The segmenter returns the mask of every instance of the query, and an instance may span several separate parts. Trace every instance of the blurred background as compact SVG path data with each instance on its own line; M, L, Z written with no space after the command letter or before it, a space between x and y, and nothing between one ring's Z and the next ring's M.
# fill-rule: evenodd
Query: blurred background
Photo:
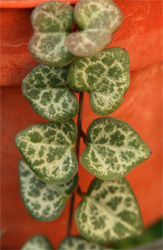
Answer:
M139 133L142 138L149 146L153 153L149 159L132 170L126 177L133 189L139 204L144 224L144 232L140 237L116 244L113 247L117 249L125 249L134 247L134 249L162 249L160 241L162 237L162 214L163 210L162 201L162 146L161 142L162 132L162 100L161 95L162 91L163 57L163 43L162 14L163 2L158 0L154 1L142 0L133 1L129 0L115 0L116 3L122 11L124 15L124 19L122 25L114 34L112 43L108 47L118 46L126 49L130 56L131 84L122 104L111 116L118 118L127 122ZM47 121L37 115L23 96L21 90L21 84L22 80L30 71L34 67L39 64L31 55L28 50L28 42L33 32L30 23L30 15L33 7L42 1L38 0L36 1L1 1L1 111L1 218L0 216L1 223L0 227L1 233L1 249L20 249L26 240L36 233L45 234L56 248L61 240L66 237L67 225L70 201L67 202L65 209L61 216L54 221L45 223L34 220L27 212L20 197L18 173L18 160L22 158L14 142L14 137L18 132L35 123L45 122ZM90 123L98 116L92 112L89 101L89 95L85 93L84 100L83 123L83 130L86 131ZM83 192L86 192L91 181L94 177L90 174L79 164L79 184ZM79 234L73 219L71 234ZM79 203L81 199L76 193L75 200L75 208ZM81 140L80 154L84 150L85 146ZM156 244L151 246L147 245L152 242ZM73 4L78 1L74 1L68 1Z

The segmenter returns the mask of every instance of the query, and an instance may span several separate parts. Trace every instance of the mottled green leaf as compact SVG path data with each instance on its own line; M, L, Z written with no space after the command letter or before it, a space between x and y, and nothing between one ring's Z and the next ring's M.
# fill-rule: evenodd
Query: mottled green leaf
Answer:
M74 117L77 113L79 108L78 102L73 92L69 87L67 83L67 77L69 66L66 66L61 68L57 68L41 65L39 65L30 72L24 79L22 83L22 90L23 94L32 106L35 112L46 119L58 122L62 122L70 119Z
M130 125L125 122L115 118L109 117L102 117L104 118L99 118L93 121L89 127L87 133L87 147L82 154L81 159L81 163L85 169L95 176L101 179L116 179L120 178L124 176L131 170L136 166L148 158L151 154L150 149L147 145L141 138L136 131L132 129Z
M60 244L58 248L58 250L82 250L80 249L85 250L83 249L88 250L92 249L97 250L104 250L109 249L105 247L98 244L94 243L88 241L82 237L78 235L73 235L75 236L70 236L64 239Z
M76 5L74 11L75 19L78 25L82 31L75 33L69 34L65 39L65 44L69 51L73 54L79 57L83 57L92 56L96 54L101 50L108 44L112 41L112 34L120 25L122 21L122 14L120 10L115 3L111 0L80 0Z
M44 235L37 234L35 235L28 240L23 246L21 249L22 250L52 250L53 248L48 238Z
M77 175L70 180L70 181L66 183L61 185L53 184L48 184L39 180L29 168L25 161L21 160L19 163L19 169L20 189L21 195L25 206L30 215L36 219L42 221L52 221L59 217L63 210L65 206L67 199L70 198L70 194L74 191L77 185L78 179Z
M129 86L130 81L129 64L129 55L125 50L118 47L103 50L98 55L88 58L77 58L72 64L68 76L68 81L71 88L79 92L86 91L90 94L90 103L93 110L96 114L101 115L107 115L111 113L117 109L122 102L125 94Z
M68 64L75 58L67 49L64 44L65 38L69 32L74 22L73 7L66 3L54 1L49 1L51 2L46 2L41 4L36 7L32 13L31 19L31 23L34 30L34 34L31 39L29 43L29 49L32 55L41 63L53 66L63 66Z
M62 184L68 181L76 174L78 166L77 160L74 151L75 143L77 132L77 128L75 123L72 119L67 122L63 123L53 123L55 122L48 123L36 124L29 127L23 130L16 135L15 141L18 148L24 158L30 167L33 172L43 181L50 183Z
M103 243L113 242L137 235L142 231L142 221L139 209L138 204L129 184L125 179L116 180L112 181L105 181L95 178L91 184L87 194L83 194L83 199L77 208L75 214L75 219L77 227L82 236L88 239L96 242Z

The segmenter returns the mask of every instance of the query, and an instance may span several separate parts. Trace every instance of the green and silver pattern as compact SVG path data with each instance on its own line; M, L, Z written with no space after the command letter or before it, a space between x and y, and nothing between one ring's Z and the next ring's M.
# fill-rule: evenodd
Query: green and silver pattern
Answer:
M20 160L22 161L19 161L19 169L20 189L21 195L24 205L31 216L37 220L46 222L49 221L53 221L60 216L61 212L62 213L65 206L67 200L71 197L71 193L76 189L77 185L78 179L77 175L70 180L70 181L66 183L61 185L53 184L48 184L38 179L30 169L28 165L26 164L24 160Z
M117 109L122 102L124 95L128 89L130 84L129 61L129 55L125 50L118 47L103 50L98 55L88 58L79 58L74 61L71 66L68 76L68 82L71 88L79 92L86 91L90 94L90 102L92 109L96 114L101 115L107 115L111 113Z
M49 240L46 236L38 234L36 235L35 235L28 240L23 246L21 249L22 250L53 250L53 248Z
M136 236L140 234L142 230L142 221L139 209L138 204L129 184L125 179L116 180L112 181L105 181L95 178L91 184L89 189L87 193L83 195L83 199L77 208L75 214L75 219L77 227L82 236L92 241L100 243L106 243L113 242L124 239L130 237Z
M51 121L62 122L68 120L72 118L77 114L79 107L78 102L73 92L68 85L67 81L67 77L69 68L69 65L61 68L57 68L41 65L40 65L35 68L26 76L22 82L22 90L23 94L32 106L33 110L38 114L44 118Z
M65 44L69 51L73 54L79 57L85 57L92 56L96 54L101 50L108 44L112 41L112 34L120 25L122 21L122 13L115 3L111 0L80 0L75 6L74 13L75 19L81 31L74 33L68 35L65 39Z
M67 3L54 1L49 1L51 2L46 2L41 4L36 7L32 13L31 18L31 23L34 30L34 34L31 39L29 43L29 49L32 55L40 62L46 65L57 66L63 66L68 64L75 58L67 49L64 44L64 40L70 31L72 26L74 22L73 7Z
M107 248L103 246L89 241L78 235L72 235L74 236L70 236L64 239L60 244L58 248L58 250L92 250L90 249L97 250L106 250L111 248Z
M104 118L99 118L93 121L89 127L87 133L87 139L86 143L87 147L83 152L81 158L81 163L86 170L95 176L101 179L107 180L112 179L118 179L124 176L131 170L139 164L148 158L151 154L150 149L147 145L141 138L137 132L127 123L118 119L110 117L102 117Z
M63 123L54 123L54 122L38 124L33 125L23 130L16 135L15 141L18 148L27 163L30 167L33 172L43 181L50 183L62 184L68 181L76 174L78 167L78 163L74 152L75 142L77 134L77 128L75 123L72 119L67 122Z

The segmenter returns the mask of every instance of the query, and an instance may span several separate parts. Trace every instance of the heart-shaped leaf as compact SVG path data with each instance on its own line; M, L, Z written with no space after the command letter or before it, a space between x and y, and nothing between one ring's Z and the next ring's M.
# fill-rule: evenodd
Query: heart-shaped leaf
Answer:
M41 63L53 66L63 66L68 64L75 58L67 49L64 44L65 38L69 32L74 22L73 7L66 3L62 2L51 1L47 2L41 4L36 7L32 13L31 20L32 25L34 30L34 34L29 43L29 49L32 55Z
M108 44L112 41L112 34L120 25L122 21L122 14L120 10L115 3L111 0L80 0L76 5L74 11L75 20L82 31L78 33L73 33L68 35L65 39L65 44L69 51L73 54L79 57L85 57L92 56L96 54L101 50Z
M104 48L105 48L105 46L111 42L112 38L112 34L106 29L100 29L102 30L96 29L87 29L87 30L76 32L70 34L66 37L65 42L66 47L68 48L70 52L79 57L85 57L92 56L96 54Z
M70 181L66 183L61 185L53 184L48 184L39 180L29 168L27 164L22 160L19 163L19 169L20 189L22 198L25 206L30 215L36 219L42 221L52 221L59 217L61 213L62 213L66 203L67 199L70 198L70 194L74 191L77 185L78 179L77 175L70 180Z
M75 214L75 219L77 227L82 236L92 241L102 243L114 242L126 238L138 235L142 229L142 221L139 209L138 204L129 184L125 179L122 179L114 181L105 181L97 179L94 179L90 186L87 194L83 194L83 199L77 208Z
M48 238L44 235L37 234L35 235L28 240L23 246L21 249L22 250L52 250L53 248Z
M93 121L89 127L87 133L87 147L82 154L81 159L81 163L85 169L95 176L101 179L116 179L120 178L124 176L131 170L136 166L148 158L151 154L150 149L147 145L141 138L136 131L132 129L130 125L123 121L110 117L102 117L104 118L99 118Z
M104 250L109 249L111 248L107 248L101 245L91 242L90 242L82 237L78 235L72 235L74 236L70 236L64 239L60 244L58 248L58 250L78 250L80 249L85 250L83 249L88 250L92 249L97 250Z
M129 64L129 56L127 52L119 47L115 47L104 50L97 55L89 58L77 58L72 64L68 76L68 82L71 88L79 92L86 91L90 94L90 102L92 109L96 114L101 115L107 115L111 113L117 109L122 102L125 94L129 86L130 81Z
M70 119L74 117L77 113L79 108L78 102L73 92L69 87L67 83L67 77L69 66L66 66L61 68L57 68L41 65L39 65L30 72L24 79L22 83L22 90L23 94L32 106L33 110L41 116L49 120L58 122L62 122Z
M62 184L68 181L75 175L77 171L78 165L76 157L74 153L74 149L77 132L77 128L75 123L72 119L67 122L63 123L53 123L55 122L48 123L36 124L29 127L23 130L16 135L15 141L18 148L24 158L30 167L33 172L43 181L50 183Z

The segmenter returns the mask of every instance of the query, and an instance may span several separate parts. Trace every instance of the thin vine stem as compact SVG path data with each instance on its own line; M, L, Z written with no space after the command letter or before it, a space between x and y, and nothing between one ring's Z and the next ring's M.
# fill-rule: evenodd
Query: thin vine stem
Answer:
M75 149L78 162L79 162L79 156L80 142L80 138L81 138L83 133L82 130L82 118L83 108L84 96L84 92L80 92L79 95L79 110L78 114L77 125L78 131L77 136ZM74 205L75 195L75 191L72 195L70 203L69 217L68 221L67 236L71 235L70 234L72 222L73 209Z

